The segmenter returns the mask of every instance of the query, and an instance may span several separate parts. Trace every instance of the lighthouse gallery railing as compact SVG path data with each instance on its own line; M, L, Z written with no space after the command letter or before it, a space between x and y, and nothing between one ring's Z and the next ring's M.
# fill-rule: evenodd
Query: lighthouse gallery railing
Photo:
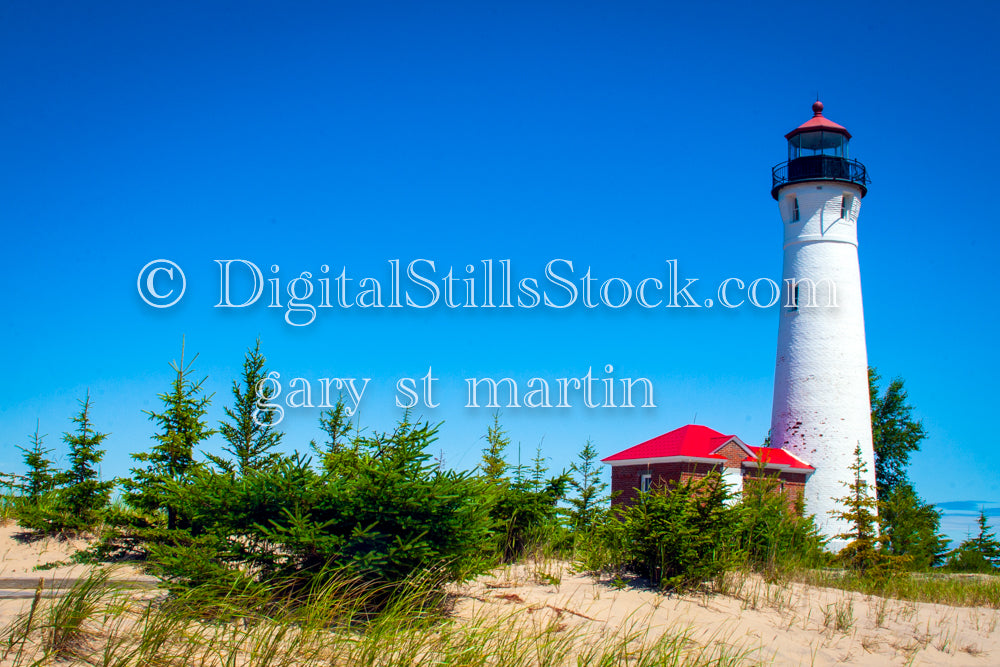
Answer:
M777 191L783 184L813 180L837 180L851 182L861 186L863 194L867 191L867 184L870 183L865 166L856 160L830 156L819 155L802 157L778 164L772 170L772 196L777 197Z

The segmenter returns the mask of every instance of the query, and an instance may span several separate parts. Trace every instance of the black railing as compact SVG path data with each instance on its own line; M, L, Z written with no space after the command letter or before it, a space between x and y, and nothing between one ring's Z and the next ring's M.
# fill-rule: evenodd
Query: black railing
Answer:
M856 160L830 156L819 155L802 157L778 164L772 170L772 196L777 199L777 190L785 184L813 180L833 180L850 182L859 185L864 196L867 192L867 185L870 181L865 166Z

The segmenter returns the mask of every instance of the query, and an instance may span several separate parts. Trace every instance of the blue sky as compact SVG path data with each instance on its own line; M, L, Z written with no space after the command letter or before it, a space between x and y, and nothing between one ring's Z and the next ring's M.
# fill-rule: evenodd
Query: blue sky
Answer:
M126 474L131 453L149 447L153 426L141 411L156 408L184 339L214 397L211 418L218 420L246 348L259 336L271 367L283 376L372 378L360 410L361 425L386 430L396 418L394 382L435 371L438 407L416 413L444 424L438 444L450 466L476 464L491 410L464 407L467 377L577 377L613 364L615 377L649 377L657 409L506 409L502 420L528 460L538 443L559 469L591 438L604 456L694 420L758 444L769 426L777 322L777 308L701 309L586 308L484 309L325 309L309 327L289 327L280 308L219 309L219 259L246 259L287 281L305 271L388 279L390 261L434 260L438 276L489 260L510 259L515 277L542 279L549 260L572 260L577 280L589 266L597 279L665 277L667 260L676 259L681 276L698 279L701 300L724 278L780 278L781 226L770 190L770 168L785 158L784 134L807 119L818 92L829 117L852 131L852 155L866 164L873 180L858 226L869 358L886 379L901 375L929 435L909 470L920 494L932 502L997 505L1000 485L988 433L997 373L993 219L997 61L991 45L999 13L995 3L861 5L601 3L72 3L38 2L0 6L0 76L6 92L0 115L0 216L5 295L0 336L6 380L0 387L0 470L20 470L19 451L37 421L55 447L88 387L98 428L109 433L104 476ZM188 292L172 309L150 309L136 292L139 269L161 257L184 268ZM286 415L287 446L304 449L316 433L317 410L299 409ZM972 521L961 505L946 505L948 534L961 540Z

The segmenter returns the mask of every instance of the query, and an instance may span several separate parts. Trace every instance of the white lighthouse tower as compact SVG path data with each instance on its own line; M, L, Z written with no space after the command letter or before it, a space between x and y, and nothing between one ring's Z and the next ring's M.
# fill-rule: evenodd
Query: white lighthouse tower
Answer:
M862 197L866 194L868 179L864 165L849 158L848 145L851 135L845 128L823 117L823 103L816 101L811 119L786 135L789 159L774 168L772 196L778 201L783 230L783 278L771 427L771 446L784 447L810 463L816 470L805 487L806 512L814 515L822 533L832 539L829 547L838 551L846 543L833 537L850 529L848 523L830 517L830 510L844 510L832 499L847 496L855 448L860 444L870 487L874 494L874 465L862 296L857 247L857 227Z

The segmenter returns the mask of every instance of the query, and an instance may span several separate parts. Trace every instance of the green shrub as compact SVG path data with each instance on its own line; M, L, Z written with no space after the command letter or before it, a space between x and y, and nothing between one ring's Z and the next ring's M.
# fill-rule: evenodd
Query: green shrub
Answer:
M616 507L603 509L592 517L591 527L577 534L576 541L576 556L583 569L591 571L609 571L619 575L630 568L633 558L627 542L624 523L621 519L621 511Z
M500 560L504 562L512 562L522 557L528 551L543 544L557 551L569 547L573 539L568 529L559 522L558 503L564 495L568 479L566 474L549 480L539 488L530 480L504 481L492 488L488 504L495 540L495 548Z
M326 456L323 469L316 471L303 456L285 457L275 465L237 477L231 472L215 472L203 467L191 471L184 483L166 483L163 492L185 530L167 531L149 549L156 573L187 585L200 585L216 580L235 581L246 577L304 589L313 585L313 579L327 571L349 572L362 579L375 582L399 582L430 567L447 579L459 579L484 570L491 525L482 481L466 474L443 470L432 463L426 450L437 430L427 424L415 426L403 421L393 433L355 439L345 447Z
M701 479L692 479L640 494L632 505L611 507L594 518L593 527L580 536L578 556L584 568L591 570L630 571L646 577L661 588L678 589L697 587L729 569L743 567L770 573L803 565L816 565L824 559L823 542L811 517L805 517L788 503L787 497L778 491L776 479L763 477L747 480L740 501L733 505L731 492L716 472Z
M38 495L32 500L25 496L15 498L13 504L13 515L20 527L32 532L44 535L51 535L63 532L76 532L77 527L73 526L73 516L66 511L65 504L61 499L59 490L51 490Z
M945 565L945 569L953 572L990 574L995 572L992 562L988 559L978 550L965 548L959 548L950 553Z
M789 505L787 496L779 490L780 481L772 475L746 478L740 502L734 507L733 546L740 553L740 558L750 569L771 573L777 570L805 566L816 566L823 558L822 549L824 542L811 516L807 517Z
M640 493L634 504L607 513L595 528L585 563L592 565L601 558L616 569L635 571L663 589L682 589L698 587L704 582L713 579L733 564L736 555L731 547L736 510L726 505L730 495L719 474L713 473L702 479L691 479L646 493Z
M494 561L512 562L523 557L530 551L563 552L571 550L572 536L568 527L562 523L558 505L572 480L565 472L555 477L547 478L548 468L539 444L531 469L519 464L515 467L513 480L506 474L511 469L504 457L511 440L500 423L499 413L493 413L493 423L487 430L480 468L481 477L486 491L481 500L488 506L492 524Z

